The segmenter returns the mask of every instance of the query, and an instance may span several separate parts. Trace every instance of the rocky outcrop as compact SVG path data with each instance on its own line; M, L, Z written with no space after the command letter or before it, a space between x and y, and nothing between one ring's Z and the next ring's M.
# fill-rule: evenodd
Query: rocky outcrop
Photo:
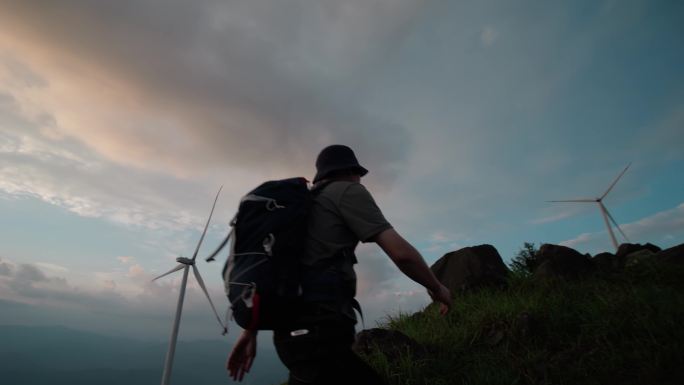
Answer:
M624 260L619 258L615 254L608 252L604 252L596 255L591 259L592 265L593 263L595 269L603 273L614 273L618 272L622 270L624 266Z
M353 349L355 352L363 354L371 354L376 349L390 360L394 360L399 358L403 355L409 354L413 358L419 358L427 355L427 349L422 345L399 331L376 328L361 331L357 334Z
M628 268L632 268L643 264L644 263L652 261L656 253L648 249L641 249L630 253L624 256L624 267Z
M616 255L619 259L625 258L629 255L642 250L647 250L653 253L657 253L661 251L659 247L650 243L646 243L645 245L628 243L622 243L618 248Z
M483 287L502 287L506 285L508 270L497 250L492 245L483 245L468 247L452 252L446 254L430 267L440 281L453 292L460 292L467 291Z
M680 245L660 251L654 257L657 261L665 263L676 264L684 264L684 244L680 244Z
M584 255L571 248L565 246L549 244L543 244L540 248L537 254L540 263L539 267L535 270L534 275L540 278L563 278L572 279L579 278L593 272L593 265L590 260L588 255Z

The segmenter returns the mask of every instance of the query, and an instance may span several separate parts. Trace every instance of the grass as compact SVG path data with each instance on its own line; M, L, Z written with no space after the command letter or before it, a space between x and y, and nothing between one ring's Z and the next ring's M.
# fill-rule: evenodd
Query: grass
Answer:
M378 349L364 358L393 385L484 384L667 384L684 383L684 324L684 273L681 267L642 264L615 276L593 276L577 281L540 281L528 276L512 276L507 290L492 289L455 296L453 309L446 317L440 316L435 307L430 306L417 315L399 314L389 317L383 327L400 331L427 347L428 354L415 355L408 351L399 358L389 361Z

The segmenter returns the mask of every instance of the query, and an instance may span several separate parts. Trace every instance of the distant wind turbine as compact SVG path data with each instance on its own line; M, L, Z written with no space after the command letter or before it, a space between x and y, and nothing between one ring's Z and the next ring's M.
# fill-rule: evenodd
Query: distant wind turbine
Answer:
M600 209L601 213L615 249L617 250L619 246L609 221L609 218L618 230L627 241L630 241L621 229L613 217L608 211L602 201L609 193L631 165L631 162L617 177L600 197L596 198L589 198L566 200L558 200L546 201L549 202L583 202L581 203L593 202L597 203Z
M195 264L195 260L206 233L217 201L222 188L222 185L216 196L208 219L203 232L191 259L180 257L175 260L180 264L169 271L153 279L153 281L183 269L183 276L180 289L176 312L171 335L169 346L166 357L161 385L165 385L169 384L175 352L180 320L188 277L189 269L192 268L194 275L210 304L216 318L223 329L223 334L227 334L227 327L221 320L209 295L203 280Z

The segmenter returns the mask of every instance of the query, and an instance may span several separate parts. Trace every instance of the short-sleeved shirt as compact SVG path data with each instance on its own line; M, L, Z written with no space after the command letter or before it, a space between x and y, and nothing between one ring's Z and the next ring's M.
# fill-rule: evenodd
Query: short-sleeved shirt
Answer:
M369 242L378 234L392 227L386 219L368 190L360 183L345 181L333 181L323 186L315 195L308 222L308 233L306 245L306 254L302 261L305 266L327 265L334 264L340 269L345 281L355 290L356 284L356 276L352 266L357 261L353 253L359 242ZM343 312L352 318L356 318L351 308ZM343 252L351 257L342 257Z
M341 250L354 250L360 241L367 242L383 231L392 227L385 218L371 195L365 187L359 183L344 181L334 181L324 186L315 196L309 219L307 245L307 252L303 262L306 265L313 265L318 262L338 255Z

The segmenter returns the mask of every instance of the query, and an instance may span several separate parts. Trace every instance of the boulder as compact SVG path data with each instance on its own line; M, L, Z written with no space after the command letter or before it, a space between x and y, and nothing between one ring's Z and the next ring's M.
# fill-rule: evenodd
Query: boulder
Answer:
M684 244L680 244L680 245L660 251L653 257L660 262L678 264L684 264Z
M463 248L446 254L430 267L438 279L448 288L453 292L461 292L484 287L502 287L506 285L507 280L508 270L497 250L493 246L485 244L476 246Z
M625 267L629 268L641 265L646 262L653 259L656 253L652 252L651 250L645 249L641 249L628 254L624 258L624 263Z
M656 253L662 251L659 247L650 243L646 243L645 245L628 243L622 243L618 248L616 255L620 258L624 258L629 255L635 252L642 250L647 250L653 252L651 253Z
M542 278L567 278L571 279L583 277L593 271L593 266L588 255L584 255L571 248L565 246L549 244L543 244L540 248L537 254L540 264L538 268L534 271L534 276Z
M604 252L598 254L591 258L591 262L597 270L606 273L612 273L620 271L624 266L624 260L620 259L616 255L609 252Z
M359 332L352 347L355 352L365 354L371 354L376 347L389 360L395 360L408 353L414 358L419 358L424 357L427 353L427 349L422 345L413 339L398 331L378 328L373 328Z

